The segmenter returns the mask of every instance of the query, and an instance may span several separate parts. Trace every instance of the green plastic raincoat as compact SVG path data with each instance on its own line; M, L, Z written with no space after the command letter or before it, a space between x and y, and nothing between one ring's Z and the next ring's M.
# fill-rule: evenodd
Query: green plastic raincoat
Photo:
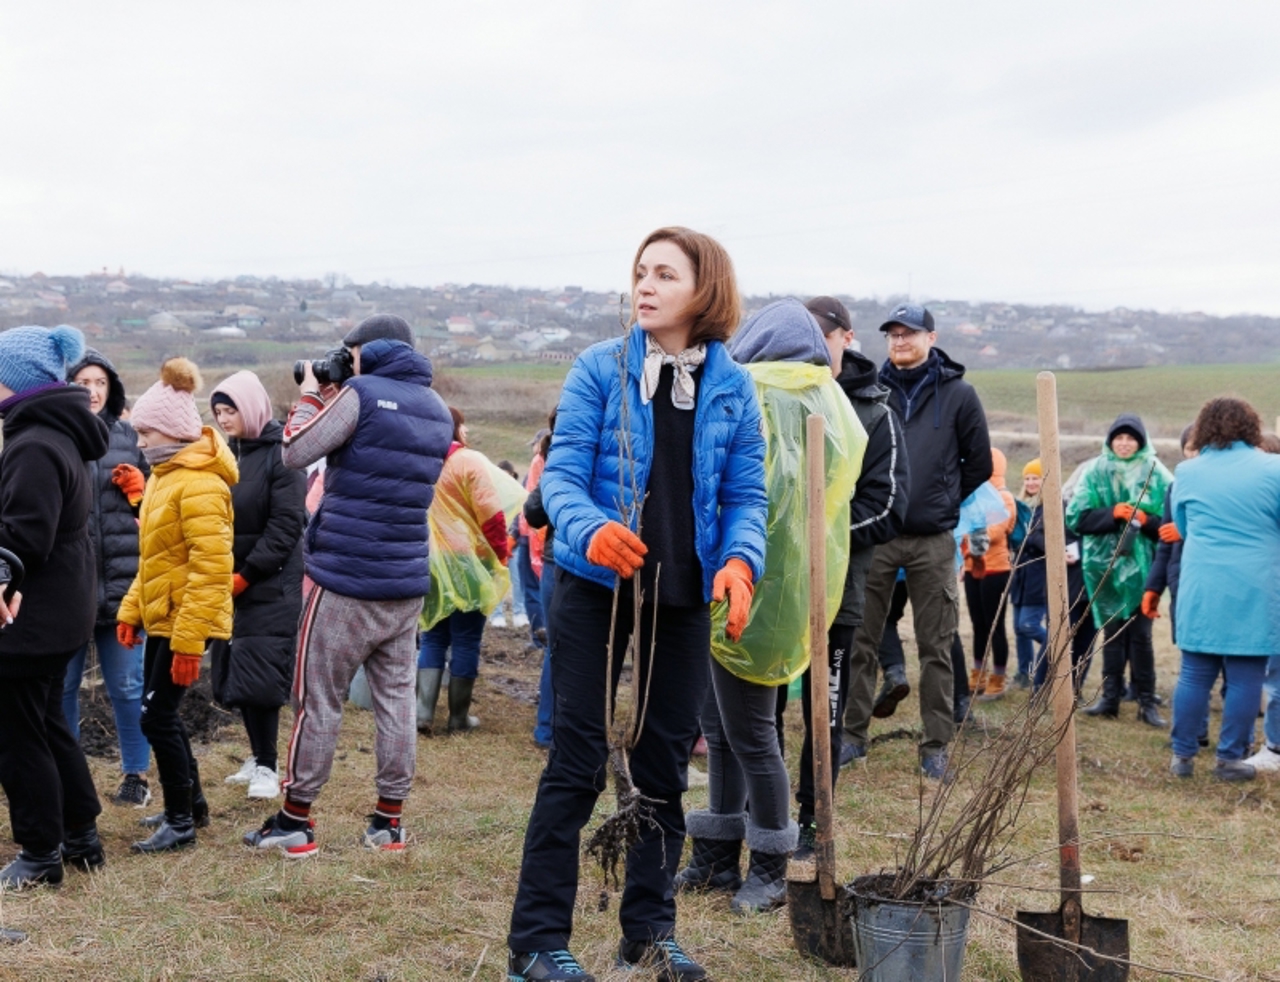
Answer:
M729 604L715 604L712 609L712 655L723 667L744 680L763 685L783 685L802 674L809 665L809 615L806 450L806 417L817 412L826 419L826 497L827 623L829 628L839 610L846 577L849 553L850 500L859 477L867 439L865 431L828 367L794 362L761 362L744 365L754 380L766 433L765 475L769 501L764 575L755 585L750 618L739 642L730 641L724 633Z
M1168 490L1173 477L1148 442L1131 459L1121 459L1106 444L1101 455L1083 467L1066 512L1066 524L1072 527L1089 511L1096 508L1111 508L1120 503L1129 503L1149 514L1162 515ZM1082 568L1096 626L1101 628L1108 623L1126 620L1140 608L1145 582L1155 554L1156 544L1143 535L1135 535L1129 555L1116 555L1122 532L1118 531L1106 534L1087 534L1082 537Z
M430 587L420 623L425 631L452 613L478 610L490 615L510 588L510 575L481 530L485 523L501 512L506 526L521 511L527 493L523 487L479 452L463 447L450 452L436 485L434 498L428 511Z

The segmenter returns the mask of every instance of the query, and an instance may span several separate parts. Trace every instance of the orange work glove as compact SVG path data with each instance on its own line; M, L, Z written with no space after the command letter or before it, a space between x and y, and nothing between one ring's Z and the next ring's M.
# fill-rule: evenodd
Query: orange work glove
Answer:
M121 489L132 507L139 503L143 496L146 480L140 469L132 465L121 463L112 470L112 483Z
M975 579L982 579L986 576L985 556L972 556L971 554L970 559L971 566L969 571L971 576Z
M124 647L130 649L134 648L139 643L138 630L134 625L118 622L116 630L117 641Z
M1141 605L1141 611L1143 615L1150 619L1155 619L1161 616L1158 609L1160 594L1154 591L1145 591L1142 598Z
M587 548L586 557L589 562L609 568L624 579L630 579L643 565L643 557L648 550L639 537L619 522L609 521L594 534Z
M249 587L249 582L240 573L234 573L232 580L232 596L237 597Z
M712 597L714 602L724 601L728 592L729 610L725 633L733 641L739 641L749 618L751 603L754 591L752 574L745 562L737 558L730 558L714 577Z
M1117 503L1113 509L1113 516L1118 520L1128 522L1133 518L1135 510L1133 505L1126 503Z
M202 653L190 654L172 651L171 678L175 685L186 687L192 685L198 679L202 657Z
M1161 525L1158 534L1161 541L1168 543L1174 543L1182 541L1182 537L1177 528L1175 523L1170 522Z

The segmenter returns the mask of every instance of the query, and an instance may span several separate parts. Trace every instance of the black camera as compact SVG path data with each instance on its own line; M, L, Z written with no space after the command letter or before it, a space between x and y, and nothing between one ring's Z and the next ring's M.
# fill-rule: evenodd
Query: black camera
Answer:
M322 358L310 362L311 368L317 382L321 384L341 385L354 376L354 363L351 351L344 346L329 350ZM293 374L296 383L301 384L303 380L306 362L302 359L294 363Z

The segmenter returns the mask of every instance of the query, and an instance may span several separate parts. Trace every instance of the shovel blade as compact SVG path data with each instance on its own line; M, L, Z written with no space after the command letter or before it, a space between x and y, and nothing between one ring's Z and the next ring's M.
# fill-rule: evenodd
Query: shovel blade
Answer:
M1059 945L1048 939L1023 929L1023 926L1059 939L1067 938L1061 911L1047 913L1018 911L1015 916L1019 926L1017 932L1017 960L1023 982L1125 982L1129 975L1129 965L1094 957L1088 953ZM1130 953L1128 920L1082 915L1080 944L1101 954L1128 961Z
M788 880L787 907L796 948L800 954L837 966L852 968L855 964L852 925L845 913L847 900L845 888L837 886L835 899L823 899L818 881L802 882Z

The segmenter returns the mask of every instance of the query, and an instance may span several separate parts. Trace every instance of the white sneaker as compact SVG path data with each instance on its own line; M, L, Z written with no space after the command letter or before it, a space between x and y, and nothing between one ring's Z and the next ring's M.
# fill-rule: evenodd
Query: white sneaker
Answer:
M256 766L248 785L248 799L273 799L279 796L280 791L278 774L265 766Z
M517 629L526 628L529 624L529 620L525 613L516 613L512 619L512 627Z
M505 616L500 610L492 615L489 622L491 627L500 628L505 628L507 624Z
M248 784L252 779L256 766L256 760L251 754L244 762L238 771L226 777L224 783L229 784Z
M1260 751L1243 762L1251 765L1259 772L1280 772L1280 754L1275 751L1265 744Z

